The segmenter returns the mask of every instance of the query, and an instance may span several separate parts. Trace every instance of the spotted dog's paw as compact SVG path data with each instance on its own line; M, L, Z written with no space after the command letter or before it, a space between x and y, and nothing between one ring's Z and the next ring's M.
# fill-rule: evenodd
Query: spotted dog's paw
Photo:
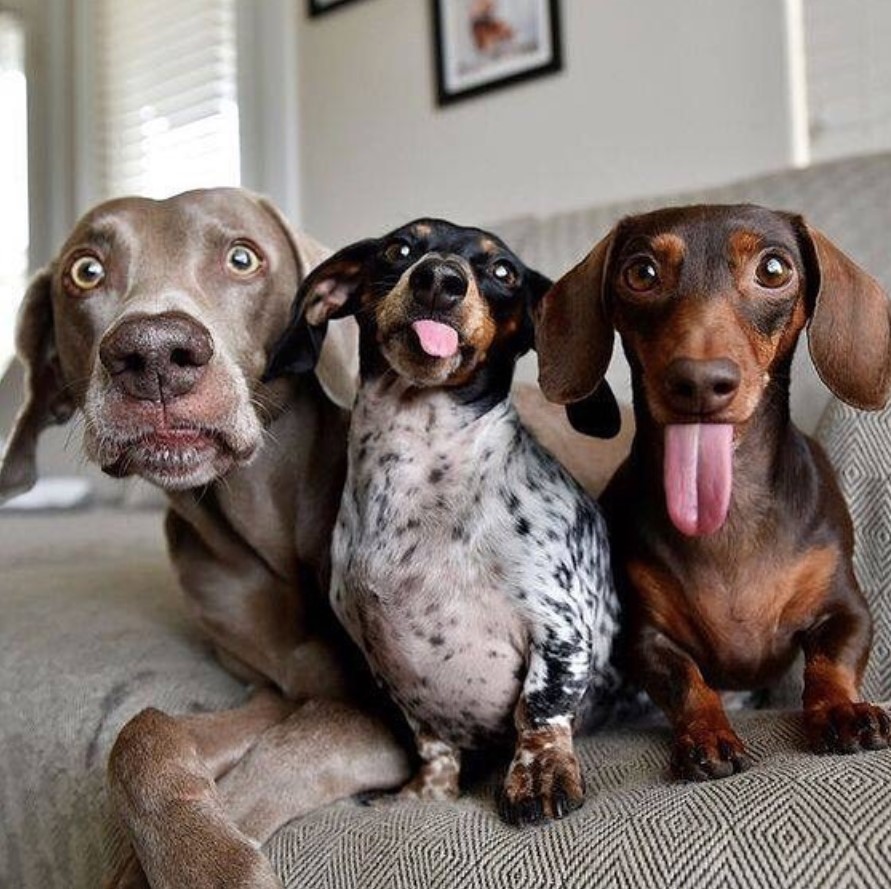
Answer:
M702 781L726 777L747 770L752 764L752 760L740 738L729 728L715 728L706 726L688 730L676 735L673 746L671 766L675 776L687 780Z
M460 762L460 751L452 745L426 732L417 732L416 737L417 748L423 764L415 775L396 795L396 799L414 799L428 801L448 801L456 799L459 794Z
M425 765L413 778L398 791L394 798L403 800L450 801L456 799L459 794L458 775L431 775L429 768Z
M521 739L505 780L498 804L500 816L508 823L521 826L535 824L564 817L582 806L585 794L584 781L578 761L573 751L570 736L555 738L551 735L548 741L538 733L529 733L533 738L527 736Z
M884 749L891 746L891 717L883 708L867 703L846 702L829 706L813 708L805 711L805 721L809 743L813 751L821 753L853 753L862 751Z

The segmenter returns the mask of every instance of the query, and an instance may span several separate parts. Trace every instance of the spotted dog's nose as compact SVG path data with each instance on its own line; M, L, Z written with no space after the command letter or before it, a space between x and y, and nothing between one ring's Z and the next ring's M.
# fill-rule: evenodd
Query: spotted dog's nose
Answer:
M447 260L429 259L418 264L410 275L409 284L418 303L427 309L448 311L458 305L466 296L469 284L467 276L460 266Z
M197 321L181 313L165 313L156 315L142 315L123 320L103 338L99 352L101 363L117 385L128 395L136 399L158 402L175 398L191 392L204 374L214 352L213 340L208 330Z
M733 401L741 382L741 372L738 364L730 359L697 360L686 358L679 358L671 362L666 371L665 384L669 403L674 409L684 413L707 415L717 413L728 406Z

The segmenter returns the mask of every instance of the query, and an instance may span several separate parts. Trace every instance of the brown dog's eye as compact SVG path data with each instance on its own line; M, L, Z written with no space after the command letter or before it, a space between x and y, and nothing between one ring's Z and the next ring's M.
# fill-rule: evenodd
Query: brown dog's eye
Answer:
M776 254L766 254L760 261L756 269L756 279L761 286L774 289L784 286L791 279L793 271L787 260Z
M651 260L644 258L639 258L630 262L624 269L623 276L625 282L629 288L637 292L645 292L653 289L659 284L659 274L655 263Z
M251 247L242 243L232 245L227 253L226 262L229 269L239 276L248 276L253 274L263 266L263 261L259 254Z
M401 240L397 240L388 245L384 251L385 258L390 262L395 264L406 260L410 258L412 254L412 246L406 242Z
M517 279L517 274L512 265L505 261L498 261L491 268L492 275L500 282L509 286L515 283Z
M101 285L106 275L105 267L97 257L91 254L86 254L80 256L73 261L68 271L67 278L77 291L84 292L90 291Z

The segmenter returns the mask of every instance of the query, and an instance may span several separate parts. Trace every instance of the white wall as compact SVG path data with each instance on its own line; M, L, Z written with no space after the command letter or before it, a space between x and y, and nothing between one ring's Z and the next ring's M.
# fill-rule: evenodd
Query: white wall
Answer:
M435 108L430 4L424 0L364 0L327 16L300 23L299 72L300 76L303 226L331 245L386 230L417 215L435 214L470 223L494 222L517 214L550 212L620 199L721 183L753 173L787 167L793 156L783 0L563 0L565 72L443 109Z

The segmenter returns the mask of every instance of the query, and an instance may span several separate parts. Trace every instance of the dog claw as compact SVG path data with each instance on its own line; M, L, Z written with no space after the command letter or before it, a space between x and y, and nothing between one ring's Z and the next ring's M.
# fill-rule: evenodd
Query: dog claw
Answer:
M516 826L529 826L565 817L583 805L585 792L584 783L577 760L570 754L560 759L541 762L535 761L528 765L512 764L498 800L498 811L503 821Z
M891 746L891 718L885 710L872 704L847 702L826 707L815 708L806 712L805 717L810 745L815 752L822 753L849 754L864 751L880 750Z
M672 770L677 777L687 780L702 781L723 778L747 770L753 763L741 740L729 728L715 731L710 730L684 733L675 739L671 762Z

